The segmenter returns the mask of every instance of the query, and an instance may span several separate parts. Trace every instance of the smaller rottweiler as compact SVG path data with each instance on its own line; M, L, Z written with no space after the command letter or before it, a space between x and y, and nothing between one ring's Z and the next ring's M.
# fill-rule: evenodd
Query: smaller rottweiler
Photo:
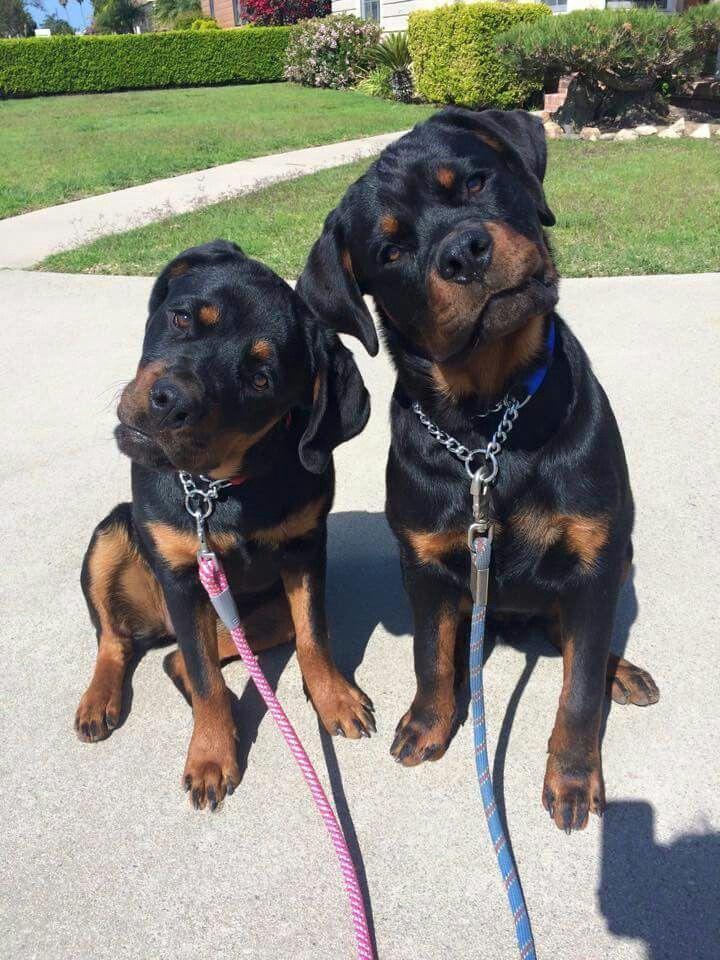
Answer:
M503 450L490 504L495 538L489 596L490 614L545 617L563 654L564 680L550 745L542 800L559 827L569 830L586 826L589 810L600 813L605 803L599 738L605 680L615 700L640 704L656 702L659 693L650 675L609 652L618 594L632 560L633 501L622 442L610 404L574 334L556 313L558 277L545 228L555 223L543 189L547 150L542 123L526 112L472 111L452 107L438 113L387 148L329 215L297 287L316 314L359 337L371 353L377 352L377 338L362 294L372 295L398 376L391 407L392 438L387 471L387 517L399 542L404 579L413 611L416 696L398 726L391 753L407 766L442 757L456 726L456 639L470 606L467 532L472 516L466 468L437 443L417 416L417 403L431 421L470 449L485 447L501 422L503 398L528 399L527 383L542 379L542 384L522 410Z
M372 701L338 672L329 649L325 611L326 521L334 495L333 448L362 431L369 417L369 398L351 353L333 331L313 319L297 294L281 278L228 242L219 240L184 252L162 271L152 290L141 360L135 377L124 390L118 408L117 444L132 461L132 503L120 504L97 526L84 559L81 582L99 644L94 676L77 709L75 728L81 741L104 740L120 722L124 676L135 644L176 639L180 648L166 659L166 670L191 703L195 722L182 781L196 808L213 808L240 783L234 724L220 664L236 656L235 646L214 612L197 575L198 540L193 520L186 511L178 470L193 474L198 484L223 477L234 482L222 490L209 523L209 544L223 559L250 645L255 652L294 640L306 690L327 732L358 738L375 729Z

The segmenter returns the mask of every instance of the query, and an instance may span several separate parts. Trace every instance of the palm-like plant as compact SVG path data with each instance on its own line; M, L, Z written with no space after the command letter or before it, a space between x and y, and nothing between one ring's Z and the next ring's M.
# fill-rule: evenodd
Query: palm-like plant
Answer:
M414 87L410 68L412 60L406 32L399 32L386 35L382 41L371 50L371 57L374 62L390 70L390 86L395 99L402 102L411 102L413 98Z

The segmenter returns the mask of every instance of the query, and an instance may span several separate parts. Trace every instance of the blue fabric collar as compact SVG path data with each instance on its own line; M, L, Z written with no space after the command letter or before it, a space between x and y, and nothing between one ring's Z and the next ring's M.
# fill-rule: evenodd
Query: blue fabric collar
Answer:
M547 374L553 358L555 345L555 322L553 317L551 317L548 330L545 352L546 357L545 362L523 381L523 385L527 392L526 399L530 399L537 391L544 381Z

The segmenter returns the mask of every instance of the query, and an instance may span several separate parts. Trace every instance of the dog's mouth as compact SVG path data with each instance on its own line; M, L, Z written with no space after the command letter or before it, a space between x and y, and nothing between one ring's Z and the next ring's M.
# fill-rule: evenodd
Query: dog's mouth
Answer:
M515 287L491 293L473 320L465 325L461 336L454 338L447 351L432 350L431 354L433 361L441 363L455 363L464 361L479 346L502 338L521 328L531 317L546 314L556 306L559 296L557 279L547 276L543 271Z
M119 449L134 462L144 466L156 469L173 469L174 465L158 442L153 437L136 427L120 421L113 432Z

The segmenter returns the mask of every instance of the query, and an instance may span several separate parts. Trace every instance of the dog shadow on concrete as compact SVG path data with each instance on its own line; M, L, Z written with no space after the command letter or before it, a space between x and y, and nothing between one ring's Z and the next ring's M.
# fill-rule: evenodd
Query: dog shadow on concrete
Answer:
M647 947L646 960L717 960L720 955L720 833L705 831L680 835L667 844L658 844L655 838L653 808L645 801L621 801L608 804L602 823L602 854L599 905L610 932L616 936L642 940Z

